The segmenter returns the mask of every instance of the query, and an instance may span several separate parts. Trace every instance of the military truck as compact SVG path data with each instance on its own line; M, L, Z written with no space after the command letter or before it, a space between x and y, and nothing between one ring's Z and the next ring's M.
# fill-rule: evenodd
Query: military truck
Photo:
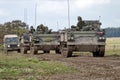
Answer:
M30 45L31 41L30 42L31 38L30 40L31 36L31 34L27 33L29 34L24 34L21 36L20 45L20 49L22 54L27 54L30 49Z
M20 52L20 46L19 37L15 34L8 34L10 35L5 35L4 38L4 52L7 53L9 52L7 51L15 51Z
M104 30L100 29L101 22L100 24L99 20L84 20L84 25L83 23L82 28L79 28L78 24L77 26L72 26L70 30L64 30L59 33L61 34L60 41L60 50L61 54L65 57L71 57L73 52L75 51L86 52L92 52L94 57L103 57L105 53L105 44L106 38L104 36L105 33Z

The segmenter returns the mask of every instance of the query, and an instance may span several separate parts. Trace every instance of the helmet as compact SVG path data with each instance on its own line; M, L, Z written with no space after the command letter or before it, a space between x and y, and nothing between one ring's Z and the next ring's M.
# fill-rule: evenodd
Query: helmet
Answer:
M82 21L82 20L81 16L78 16L78 21Z

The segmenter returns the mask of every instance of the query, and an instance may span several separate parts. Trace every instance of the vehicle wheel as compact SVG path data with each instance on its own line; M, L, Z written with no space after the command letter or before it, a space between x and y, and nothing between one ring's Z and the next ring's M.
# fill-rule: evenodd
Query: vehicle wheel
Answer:
M27 54L27 51L25 47L22 47L20 51L21 51L22 54Z
M19 54L21 52L19 48L17 51Z

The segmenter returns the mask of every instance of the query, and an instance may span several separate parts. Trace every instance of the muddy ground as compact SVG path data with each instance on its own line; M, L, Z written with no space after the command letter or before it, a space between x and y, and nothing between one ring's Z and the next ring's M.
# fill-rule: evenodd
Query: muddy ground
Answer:
M41 60L56 61L64 62L66 65L74 67L79 70L78 71L78 72L71 73L65 74L57 74L50 76L46 76L47 78L47 80L120 80L120 57L118 56L107 56L100 58L96 57L98 58L93 57L89 55L76 55L72 57L68 58L64 58L59 54L43 54L39 55L36 55L37 58Z

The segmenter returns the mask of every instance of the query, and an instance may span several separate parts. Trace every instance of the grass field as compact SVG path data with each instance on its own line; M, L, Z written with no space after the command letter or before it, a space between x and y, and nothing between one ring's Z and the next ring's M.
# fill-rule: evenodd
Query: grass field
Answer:
M33 56L31 57L32 56L27 56L20 54L12 54L8 55L1 53L0 54L0 80L48 80L48 78L50 75L59 74L63 74L77 72L78 70L72 67L70 67L64 63L55 61L42 61L37 58ZM106 53L104 54L109 55L113 55L117 56L120 55L120 38L107 38L106 47Z
M43 80L44 77L44 80L48 80L46 79L48 78L43 76L49 76L55 74L59 74L70 73L76 71L77 71L77 70L64 64L64 63L52 61L41 61L34 57L25 57L25 54L24 56L20 54L12 54L10 55L0 54L0 80L36 80L40 79Z
M107 38L106 45L106 50L105 54L108 55L117 55L115 56L120 55L120 38Z

